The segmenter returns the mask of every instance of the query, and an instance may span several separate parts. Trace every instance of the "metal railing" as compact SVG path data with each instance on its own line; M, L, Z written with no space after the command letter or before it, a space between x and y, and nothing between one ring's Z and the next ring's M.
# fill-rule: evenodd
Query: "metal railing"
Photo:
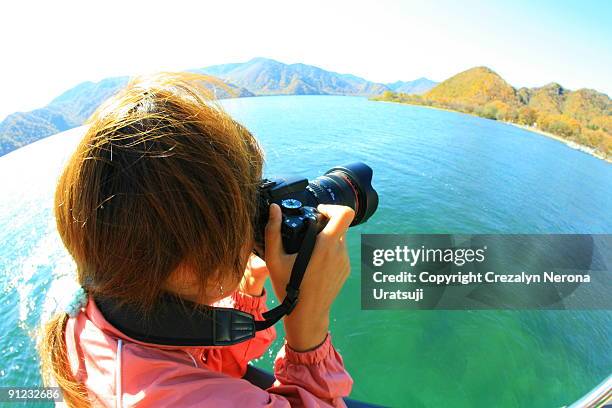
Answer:
M610 375L602 382L592 390L580 399L567 408L592 408L597 407L612 406L612 375Z

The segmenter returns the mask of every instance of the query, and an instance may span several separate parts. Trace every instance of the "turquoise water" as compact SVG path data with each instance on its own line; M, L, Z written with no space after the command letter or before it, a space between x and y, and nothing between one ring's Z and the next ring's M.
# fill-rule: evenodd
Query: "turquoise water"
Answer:
M287 96L237 99L223 102L227 110L256 134L267 153L266 173L276 175L292 172L314 177L337 164L360 159L374 167L374 183L381 199L378 212L367 224L351 229L349 239L353 271L333 310L332 334L354 380L353 398L394 406L426 407L437 406L472 407L556 407L572 402L612 373L612 311L456 312L424 311L360 311L359 233L612 233L612 166L548 138L490 120L425 108L368 101L364 98L320 96ZM0 385L36 385L39 381L32 332L38 325L42 310L51 310L62 297L62 290L73 269L54 231L51 207L53 185L65 156L75 144L75 135L48 138L0 158L0 270L0 311L2 336L0 340ZM256 365L270 369L279 342Z

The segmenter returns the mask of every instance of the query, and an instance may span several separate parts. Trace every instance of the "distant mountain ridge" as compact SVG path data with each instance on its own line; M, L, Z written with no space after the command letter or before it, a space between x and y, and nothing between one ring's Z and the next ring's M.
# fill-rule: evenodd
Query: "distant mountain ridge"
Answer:
M105 79L96 83L92 82L84 82L74 87L52 100L47 106L25 113L19 112L8 115L0 124L0 156L18 148L50 135L73 128L82 124L102 102L128 83L128 77L115 77Z
M221 99L232 96L243 97L261 95L342 95L365 96L377 95L390 90L392 86L405 92L422 93L433 82L423 78L409 82L400 81L388 85L372 82L351 74L341 74L325 70L318 67L304 64L287 64L267 58L255 58L247 62L216 65L190 71L208 74L222 79L232 91L233 95L229 95L227 91L217 87L213 88L217 98ZM129 77L115 77L96 82L84 82L68 90L50 102L47 106L28 112L18 112L7 116L0 124L0 156L27 144L59 132L81 125L103 101L115 93L127 84Z
M569 90L554 82L541 87L515 89L494 71L486 67L475 67L457 74L439 84L421 95L410 95L397 92L388 91L375 99L404 103L437 107L473 114L484 117L532 127L550 133L574 143L587 147L586 151L600 157L607 158L612 155L612 102L608 95L589 89Z
M47 106L25 113L20 112L9 115L0 124L0 156L18 148L48 136L82 125L102 102L128 84L129 77L125 76L104 79L98 82L84 82L70 89L54 99ZM220 99L235 96L230 95L228 91L234 92L236 97L254 96L248 90L236 86L230 83L226 83L228 90L213 86L216 97Z
M428 91L434 87L439 83L423 77L412 81L398 81L391 83L386 84L389 89L395 92L401 93L412 94L422 94Z
M315 66L298 63L294 64L286 64L269 58L255 58L243 63L235 63L218 65L202 68L196 71L218 77L245 88L257 95L349 95L369 96L377 95L389 89L386 85L372 82L350 74L341 74L325 70Z

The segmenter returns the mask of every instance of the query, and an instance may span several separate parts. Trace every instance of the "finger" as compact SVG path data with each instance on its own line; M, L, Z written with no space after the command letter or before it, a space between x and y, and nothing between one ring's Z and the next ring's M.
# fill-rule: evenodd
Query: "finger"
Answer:
M329 236L339 237L344 234L350 225L354 218L355 214L354 210L346 206L334 205L320 204L317 208L317 210L329 218L329 220L322 233Z
M267 261L278 259L285 252L282 246L281 231L281 226L282 216L280 207L276 204L271 204L269 208L269 219L265 229L265 257Z
M347 245L348 245L346 237L346 234L344 234L340 239L338 242L339 242L340 250L345 251L347 250Z

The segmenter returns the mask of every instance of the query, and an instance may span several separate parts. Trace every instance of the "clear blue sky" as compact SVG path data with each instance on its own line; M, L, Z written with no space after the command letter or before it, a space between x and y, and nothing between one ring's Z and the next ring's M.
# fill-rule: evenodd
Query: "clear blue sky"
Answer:
M4 59L0 69L0 120L8 113L43 106L63 91L85 80L98 80L110 76L185 69L220 63L244 61L256 56L270 57L288 63L301 62L344 73L352 73L374 81L410 80L423 76L440 81L472 66L485 65L495 70L514 86L540 86L554 80L571 89L586 87L612 94L611 68L612 64L612 1L476 1L292 1L181 1L146 2L109 0L104 2L15 0L2 6L0 29Z

